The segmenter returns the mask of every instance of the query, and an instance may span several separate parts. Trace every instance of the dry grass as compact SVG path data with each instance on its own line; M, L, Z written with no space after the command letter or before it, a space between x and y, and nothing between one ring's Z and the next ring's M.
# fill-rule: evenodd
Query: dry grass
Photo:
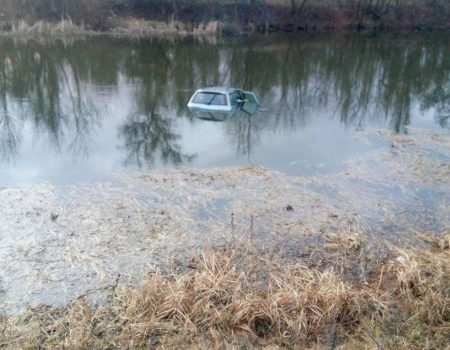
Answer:
M140 36L167 35L177 35L212 36L220 34L222 29L221 23L217 21L212 21L208 23L200 23L196 27L189 23L184 23L180 21L173 20L173 19L167 22L161 21L155 21L132 18L117 18L111 25L115 32L124 34L128 34Z
M447 349L450 331L450 251L441 236L425 235L427 248L402 250L394 247L385 250L385 254L360 254L369 248L360 234L350 231L326 237L329 246L335 253L311 247L309 256L295 259L271 255L242 242L232 243L221 249L206 249L186 262L177 264L168 272L155 271L148 274L140 287L111 286L111 302L94 310L84 297L62 308L40 307L12 317L4 317L0 324L0 348L11 349L96 349L185 348L206 349L275 348L410 349ZM366 270L366 274L355 274L351 277L335 267L344 264L347 269L354 269L355 261L347 257L356 251L358 265Z
M362 247L363 243L363 237L360 231L355 230L351 228L347 230L342 230L336 233L327 234L325 238L326 242L325 248L329 250L342 251L349 253L353 251L358 250Z
M32 25L29 25L25 20L21 20L12 24L11 29L11 34L20 34L43 35L65 35L85 33L87 32L83 26L79 26L75 24L70 20L62 20L56 23L52 23L43 21L38 21Z
M219 35L222 31L223 24L218 21L212 21L205 23L200 23L195 26L191 23L186 23L172 19L168 21L157 21L134 18L115 18L109 24L111 33L122 34L137 36L160 36L164 35L183 36L190 35L202 37ZM22 20L12 23L9 33L13 34L28 35L53 35L92 34L94 32L87 29L83 26L76 25L69 19L54 23L43 21L38 21L31 25L27 22Z

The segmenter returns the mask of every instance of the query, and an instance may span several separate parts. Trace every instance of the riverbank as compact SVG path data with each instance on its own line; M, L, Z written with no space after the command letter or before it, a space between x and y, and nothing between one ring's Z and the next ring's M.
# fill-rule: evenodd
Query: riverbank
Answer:
M114 20L107 29L101 30L91 29L83 25L77 25L71 20L62 20L58 22L38 21L29 23L23 20L10 24L6 25L7 30L0 31L0 34L4 36L13 35L19 35L23 37L30 36L62 36L85 35L107 35L140 36L171 36L182 37L186 36L205 37L211 37L223 35L223 24L218 21L213 21L204 23L194 24L171 20L172 21L158 21L133 18L120 18Z
M129 287L117 284L121 276L108 289L109 303L93 309L84 295L66 306L57 308L37 307L15 316L0 318L0 346L7 349L62 348L89 349L117 349L172 348L207 349L211 348L230 349L252 348L261 349L297 348L316 349L447 349L450 335L450 233L445 236L418 234L425 244L421 249L368 244L361 233L356 231L343 231L337 234L327 234L325 246L307 245L302 247L302 253L287 257L256 248L248 238L229 242L219 249L208 249L185 260L174 260L172 267L165 271L155 270L142 277L140 287Z
M353 136L363 142L381 145L364 155L347 161L341 173L320 176L291 176L259 167L220 168L211 170L186 169L121 176L99 184L74 186L65 194L53 186L44 184L0 189L1 264L0 297L3 315L0 319L0 345L8 349L55 348L175 348L181 346L195 348L266 348L419 349L446 348L450 319L449 180L450 139L448 133L409 128L407 136L376 129L360 130Z
M0 8L0 31L10 33L60 33L99 32L138 34L144 35L188 34L227 35L257 32L295 32L302 31L315 32L345 30L355 31L366 30L376 31L391 30L414 31L446 30L450 29L450 4L444 0L430 2L405 0L392 2L366 0L331 2L327 0L315 1L301 0L281 1L277 0L251 1L183 1L134 1L122 0L110 3L99 0L90 2L80 2L69 5L65 2L56 0L52 2L52 6L43 6L42 1L31 2L24 7L13 1L6 1Z

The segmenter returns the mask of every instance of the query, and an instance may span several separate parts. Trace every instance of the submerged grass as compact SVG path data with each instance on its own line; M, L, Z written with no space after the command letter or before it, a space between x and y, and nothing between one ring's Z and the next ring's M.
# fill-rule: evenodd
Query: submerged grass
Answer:
M112 285L110 302L95 308L91 306L86 298L81 298L62 308L38 307L14 316L4 316L0 321L0 348L11 349L113 349L167 348L232 349L250 348L377 349L447 349L450 336L450 253L447 235L418 234L424 241L424 247L404 249L383 246L371 247L359 232L349 230L325 237L326 244L321 248L310 245L308 254L293 258L255 248L250 242L235 241L217 249L209 248L181 263L177 261L169 271L153 271L143 278L142 286L134 287Z
M161 186L173 188L178 196L190 197L188 204L197 203L206 198L205 206L213 207L217 198L233 198L229 192L216 190L222 185L246 199L232 207L231 225L221 223L219 216L211 216L203 225L206 229L193 238L203 240L213 231L216 244L222 244L220 248L209 248L189 259L180 257L142 277L141 285L110 285L108 302L96 307L88 297L82 297L63 307L40 307L0 318L0 349L113 349L167 348L236 349L247 348L386 349L449 349L450 329L450 231L439 235L424 232L410 233L420 226L408 225L400 215L386 210L380 221L393 223L402 228L396 233L404 246L400 247L375 241L379 235L370 227L363 230L364 222L346 213L361 213L361 208L390 201L379 194L373 200L367 190L350 192L359 182L344 183L327 176L327 184L345 194L337 205L330 200L328 204L317 195L293 190L282 175L258 167L198 173L189 170L162 175L148 174L127 178L131 193L161 193ZM180 210L165 197L156 197L165 207L148 210L148 203L132 208L129 192L102 188L102 192L114 191L121 197L101 197L106 208L88 202L91 219L85 229L79 228L80 235L58 252L70 265L61 264L58 270L74 273L86 269L87 273L77 275L72 281L82 281L108 270L113 259L119 260L120 248L125 247L130 260L144 250L146 259L150 260L160 246L136 246L128 238L153 227L148 239L156 232L167 237L165 244L189 229L181 220L194 221L184 210L194 211L195 206L185 205ZM381 159L389 166L385 172L369 172L362 161L350 168L354 179L364 179L375 184L393 184L434 185L443 192L442 208L431 208L444 214L436 216L440 227L447 228L448 169L442 161L421 148L412 136L391 135L388 139L392 144L387 151L376 152L373 159ZM49 190L40 189L38 196L11 189L3 208L5 226L22 211L23 203L35 203L43 197L48 200L36 217L47 221L57 204ZM80 223L86 209L75 201L61 212L57 229L65 237L74 231L71 225L63 226L64 221ZM420 136L430 149L441 149L446 156L447 139L428 134ZM34 241L24 245L26 258L42 258L38 253L55 241L47 241L38 244ZM139 276L138 264L122 264L120 270L123 282L131 271ZM421 168L426 156L437 171L432 179ZM405 207L410 214L407 219L417 214L407 205L416 198L407 196L405 201L390 207ZM258 191L259 197L244 196L246 189L271 187L269 192ZM17 271L24 271L26 266L13 254L3 254L12 257ZM278 237L275 245L263 239L268 232ZM43 276L26 284L28 290L42 281ZM107 233L104 237L90 234L98 230L97 224ZM265 202L265 207L252 207L253 203ZM12 203L19 203L13 211L7 211ZM84 244L95 236L95 245ZM128 226L120 225L115 220L129 222ZM338 210L350 202L349 210ZM305 239L295 241L295 236L301 234ZM188 235L185 242L197 242ZM212 197L210 183L216 186ZM51 292L57 294L57 288L51 287ZM199 192L187 192L196 187ZM269 208L283 208L274 212ZM247 237L237 242L236 237ZM46 261L55 256L53 251Z

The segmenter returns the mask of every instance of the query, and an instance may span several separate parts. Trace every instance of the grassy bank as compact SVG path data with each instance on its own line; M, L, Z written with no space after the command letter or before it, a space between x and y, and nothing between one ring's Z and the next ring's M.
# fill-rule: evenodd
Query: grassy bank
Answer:
M348 230L337 234L325 234L323 247L309 246L301 256L273 254L255 249L250 241L231 242L220 248L208 249L186 261L172 261L172 267L166 271L153 271L144 277L141 287L128 287L115 284L110 287L110 303L93 309L83 297L62 308L39 307L13 317L3 317L0 321L0 347L7 349L113 349L167 348L236 349L252 348L373 349L447 349L450 335L450 236L419 234L424 247L403 249L366 242L360 232Z
M223 25L217 21L195 24L190 24L175 20L171 20L167 22L141 19L128 17L129 18L116 18L110 24L105 32L112 34L120 34L136 36L148 36L171 35L183 36L187 35L202 36L212 36L221 34ZM51 22L40 20L31 24L24 20L20 20L11 24L7 30L3 30L3 34L24 35L48 35L52 36L65 35L88 34L90 35L103 33L102 32L85 26L84 24L77 24L70 20L62 20L58 22Z
M40 31L37 27L50 29L49 24L61 27L61 19L70 33L75 29L66 22L71 21L77 30L110 31L152 33L159 32L163 34L174 32L191 34L200 31L229 34L243 32L297 31L354 30L370 29L375 30L393 29L412 30L431 30L448 29L450 25L450 3L445 0L344 0L340 1L322 0L232 0L223 1L209 0L118 0L114 1L102 0L89 1L85 0L27 0L19 2L14 0L6 0L0 3L0 30L7 32Z

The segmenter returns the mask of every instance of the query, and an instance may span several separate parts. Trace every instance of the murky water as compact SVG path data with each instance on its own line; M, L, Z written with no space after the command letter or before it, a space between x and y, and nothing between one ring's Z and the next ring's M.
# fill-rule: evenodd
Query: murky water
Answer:
M407 125L429 128L450 128L450 44L445 36L407 36L327 35L309 36L276 36L222 39L214 41L138 39L99 37L76 39L36 39L0 38L0 186L47 182L59 185L106 179L113 173L186 165L202 167L250 164L260 165L291 174L326 174L339 170L344 159L366 152L367 147L351 138L351 133L363 126L375 126L404 132ZM193 90L208 84L231 85L255 92L261 100L262 109L254 115L237 114L220 123L196 119L185 107Z
M450 226L450 44L444 36L273 36L212 41L139 39L100 37L73 39L36 39L0 38L0 311L13 312L39 303L62 304L86 292L95 296L107 290L120 273L122 283L139 283L147 271L165 266L172 255L178 260L208 243L219 244L225 239L248 239L267 250L278 247L298 251L306 240L319 245L325 233L356 229L368 237L387 239L401 245L414 241L414 231L446 232ZM194 89L209 84L232 85L256 92L263 106L256 114L237 113L220 122L198 119L185 108ZM266 167L229 167L250 164Z

